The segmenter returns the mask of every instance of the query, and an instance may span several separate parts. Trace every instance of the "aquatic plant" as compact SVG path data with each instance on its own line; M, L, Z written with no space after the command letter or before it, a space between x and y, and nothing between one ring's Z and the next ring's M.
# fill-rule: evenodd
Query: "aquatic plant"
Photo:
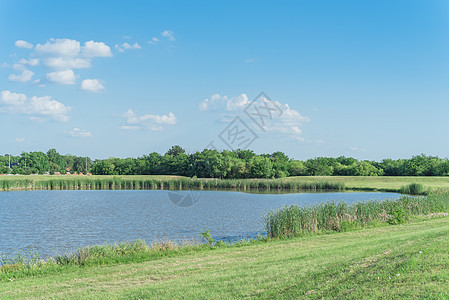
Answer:
M404 223L412 216L449 212L449 192L444 193L433 193L424 197L417 197L403 196L396 200L372 201L360 202L353 204L348 204L341 202L329 202L313 206L300 207L295 205L287 206L277 210L267 213L264 218L267 235L272 238L284 238L292 236L300 236L305 234L329 231L344 231L354 228L365 227L378 222L387 222L394 225Z
M210 190L223 189L246 190L256 189L263 190L286 190L309 191L345 191L345 183L328 181L318 181L310 182L297 180L293 181L289 181L262 179L195 179L180 177L168 178L164 176L73 176L6 176L0 179L0 190L6 191L19 190L134 190L167 189L177 190L188 189L206 189Z

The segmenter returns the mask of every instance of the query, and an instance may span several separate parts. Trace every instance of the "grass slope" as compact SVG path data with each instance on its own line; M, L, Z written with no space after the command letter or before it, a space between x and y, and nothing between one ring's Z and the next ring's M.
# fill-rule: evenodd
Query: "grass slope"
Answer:
M195 252L143 262L92 267L71 267L52 274L0 282L0 298L104 298L140 299L145 298L182 298L186 299L209 298L289 298L300 297L315 298L328 297L351 298L409 298L413 297L428 298L449 298L449 217L426 221L359 231L281 240L238 247L221 247L217 249Z

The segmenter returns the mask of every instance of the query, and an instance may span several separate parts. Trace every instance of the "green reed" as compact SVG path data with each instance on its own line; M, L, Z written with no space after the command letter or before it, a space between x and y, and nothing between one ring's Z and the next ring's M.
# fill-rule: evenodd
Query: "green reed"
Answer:
M403 196L396 200L372 201L360 202L353 204L348 204L341 202L329 202L313 206L299 207L295 205L288 206L268 213L264 216L264 219L267 235L272 238L282 238L294 236L299 236L310 233L314 233L330 231L344 231L354 228L366 227L381 222L387 222L391 224L398 224L402 223L412 216L449 212L449 192L444 193L433 193L424 197L417 197Z
M323 181L311 182L285 181L264 179L202 179L178 178L173 179L159 178L115 176L111 177L79 176L71 175L73 176L6 176L0 179L0 190L6 191L21 190L128 190L167 189L202 189L211 190L222 189L245 190L257 189L262 190L334 191L345 191L344 183Z

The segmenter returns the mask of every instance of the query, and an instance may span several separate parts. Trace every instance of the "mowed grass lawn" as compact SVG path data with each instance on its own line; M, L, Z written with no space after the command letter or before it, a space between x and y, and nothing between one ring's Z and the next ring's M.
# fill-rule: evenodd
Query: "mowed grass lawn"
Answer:
M345 233L311 236L236 247L222 247L215 249L189 253L145 262L93 267L71 267L54 274L0 282L0 298L63 298L120 299L165 298L188 299L209 298L218 299L241 298L354 298L449 298L449 217L394 226L389 226Z
M420 177L388 176L298 176L296 177L289 177L282 179L276 179L279 180L288 180L312 182L317 181L340 182L345 184L346 189L381 189L397 190L406 185L413 183L419 183L423 185L427 188L436 189L449 189L449 177Z

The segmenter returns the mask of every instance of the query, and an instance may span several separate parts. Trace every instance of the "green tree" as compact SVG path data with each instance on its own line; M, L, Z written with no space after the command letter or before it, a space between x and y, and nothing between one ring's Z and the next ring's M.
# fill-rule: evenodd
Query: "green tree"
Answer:
M306 175L306 168L303 162L298 160L290 160L288 163L288 171L291 177L292 176L301 176Z
M317 157L317 158L306 160L305 165L307 170L307 174L313 176L329 176L333 175L334 168L332 165L332 160L331 158L321 157Z
M107 160L102 160L96 161L92 168L92 174L99 175L117 175L115 172L115 166L111 161L110 159L105 159Z
M268 178L272 177L273 167L271 160L267 157L260 156L256 156L251 160L250 167L250 177L255 178Z
M174 146L173 146L167 151L165 155L169 155L175 157L181 154L185 154L186 152L181 146L177 145L176 145Z

